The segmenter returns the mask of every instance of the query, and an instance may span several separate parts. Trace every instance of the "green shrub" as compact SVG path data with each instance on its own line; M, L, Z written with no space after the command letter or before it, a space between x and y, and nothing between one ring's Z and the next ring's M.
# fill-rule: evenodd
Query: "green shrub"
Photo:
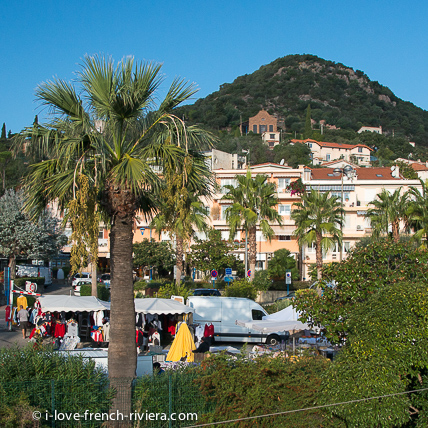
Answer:
M146 297L142 294L143 293L139 291L135 294L135 298L142 298Z
M29 281L37 284L38 290L43 290L43 289L45 282L45 278L43 277L23 277L21 278L15 278L14 282L15 286L25 290L25 285L26 281Z
M200 374L196 382L201 386L201 395L215 407L198 419L198 423L207 424L226 420L243 418L260 415L274 414L272 416L255 419L241 420L239 427L258 427L271 428L294 427L298 428L317 427L331 428L336 427L345 427L345 423L338 419L327 415L324 409L313 409L302 412L292 412L288 414L278 414L287 411L314 407L321 390L321 377L331 365L330 360L320 357L301 357L296 361L291 361L282 354L273 359L271 355L261 356L249 362L242 353L237 359L231 360L225 355L213 356L204 361L200 367L195 370Z
M105 301L109 301L110 297L110 290L103 284L97 284L97 297L101 300ZM91 296L92 291L92 287L91 284L82 284L80 290L80 296Z
M257 296L257 289L253 286L251 282L244 279L238 280L233 281L230 285L226 287L225 292L225 297L243 297L255 300Z
M269 278L269 274L267 270L262 270L260 271L256 271L254 277L253 281L253 285L257 290L262 291L267 291L271 285L273 281Z
M160 287L158 293L158 297L161 298L171 298L172 295L181 296L186 300L187 298L191 293L191 289L188 287L183 283L182 283L178 286L174 283L170 284L166 284Z
M139 291L145 289L148 284L147 285L146 281L142 280L143 281L138 281L134 283L134 291Z
M0 414L1 426L34 426L32 425L19 425L13 416L11 410L22 411L22 415L16 415L22 419L27 419L28 412L37 409L44 415L46 411L54 408L59 412L81 412L82 408L95 412L108 411L112 394L108 387L108 375L101 369L95 369L95 361L75 356L66 356L52 350L52 347L35 348L32 343L23 348L14 347L0 349Z

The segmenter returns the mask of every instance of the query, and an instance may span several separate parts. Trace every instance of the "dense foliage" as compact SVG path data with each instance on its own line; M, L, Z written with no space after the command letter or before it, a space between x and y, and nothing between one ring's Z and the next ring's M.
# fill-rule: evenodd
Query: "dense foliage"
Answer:
M104 412L108 410L112 394L108 387L107 373L95 368L95 362L89 359L84 359L80 357L68 356L55 352L50 348L41 348L29 345L24 348L13 347L0 349L0 419L3 427L33 426L34 421L31 416L33 411L40 411L43 418L46 412L51 412L53 408L58 412L73 412L81 413L83 408L93 412Z
M206 273L207 278L212 270L216 270L222 277L226 268L231 268L238 271L238 275L243 275L244 271L243 263L235 257L232 253L235 247L232 243L221 238L221 231L213 229L208 231L206 240L201 240L195 237L195 243L191 247L191 253L189 253L189 264L199 270Z
M418 144L426 146L428 139L428 113L409 102L399 99L391 90L375 81L371 81L362 71L353 69L342 64L328 61L312 55L288 55L263 66L252 74L237 77L232 84L225 83L215 92L203 99L199 99L195 104L183 107L181 113L192 123L201 123L213 129L220 129L238 127L239 123L257 114L262 108L278 117L283 127L288 132L304 132L308 105L311 105L311 118L317 122L318 130L320 120L325 120L327 124L341 128L356 131L362 126L382 126L385 131L396 136L405 136Z
M326 336L331 341L337 343L343 341L349 334L351 313L359 307L365 307L368 298L379 290L404 281L410 281L428 284L427 270L428 258L428 252L418 249L414 244L407 242L394 243L391 239L385 239L372 242L365 246L356 247L343 262L324 266L323 273L323 282L319 283L323 294L319 298L314 290L301 291L295 299L295 307L304 313L301 318L323 328Z
M348 324L349 338L344 348L323 376L321 400L326 403L342 402L421 389L428 387L428 298L427 283L399 281L370 294L364 302L348 312L349 316ZM418 393L399 395L331 408L333 413L346 421L348 427L361 427L368 428L404 426L426 427L428 422L428 395L426 390Z
M289 250L285 249L280 249L276 251L275 250L273 258L269 261L268 266L268 273L271 278L285 278L286 273L287 269L291 271L291 276L292 280L299 280L299 272L297 268L297 263L295 258L291 254Z
M214 412L207 414L203 419L203 423L251 417L307 408L317 405L321 382L320 378L322 374L330 365L330 361L323 358L304 357L295 362L291 361L283 356L273 357L260 357L252 361L239 357L233 361L224 354L204 361L199 371L200 375L198 382L201 386L201 391L208 401L215 405ZM223 426L256 427L302 427L345 427L339 419L329 417L323 409L304 411L267 417L251 419Z
M225 297L241 297L250 299L255 300L257 296L257 290L252 282L245 279L237 280L230 283L225 289Z
M175 257L170 241L160 241L160 242L153 240L143 239L143 241L133 245L133 266L137 268L148 268L152 267L155 275L163 276L169 274L172 270L175 263Z

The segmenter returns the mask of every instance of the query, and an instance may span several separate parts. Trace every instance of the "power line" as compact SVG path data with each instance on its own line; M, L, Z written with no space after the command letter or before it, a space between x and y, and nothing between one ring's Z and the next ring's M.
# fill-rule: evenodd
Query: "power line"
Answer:
M237 422L262 418L282 415L300 412L319 409L336 406L350 404L372 400L414 393L425 391L428 391L428 387L420 389L390 394L383 395L360 399L337 403L323 405L306 408L274 413L262 415L241 418L223 421L204 424L193 425L185 427L186 428L209 427L207 426L219 425L233 422Z

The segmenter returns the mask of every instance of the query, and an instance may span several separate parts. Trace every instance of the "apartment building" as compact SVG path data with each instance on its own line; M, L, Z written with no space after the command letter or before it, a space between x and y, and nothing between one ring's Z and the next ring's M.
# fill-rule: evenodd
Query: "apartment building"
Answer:
M362 238L371 235L372 231L370 221L365 217L371 201L375 200L377 195L384 189L391 193L402 187L403 194L411 185L421 190L421 184L419 180L408 180L403 178L397 166L393 167L365 168L354 168L352 174L335 176L333 168L317 168L311 170L310 178L304 175L303 180L307 190L314 189L323 192L329 192L341 200L343 190L343 207L345 211L343 229L342 257L345 258L350 249ZM303 276L307 278L310 265L316 262L314 245L302 248L303 270ZM341 249L337 246L323 254L323 262L328 263L340 261Z
M370 157L373 150L367 146L362 144L353 145L349 144L342 144L326 142L321 142L310 139L303 140L293 139L289 141L292 144L306 144L311 151L311 156L313 165L320 165L326 162L337 160L342 160L355 163L361 166L371 166Z
M299 248L297 239L293 234L296 228L290 214L302 197L296 194L292 195L287 186L300 178L308 191L314 189L324 192L329 192L341 200L343 194L344 219L342 252L337 246L322 255L324 263L340 261L340 257L345 258L350 249L362 238L370 235L372 231L369 221L365 216L370 204L383 189L393 192L401 187L403 192L411 186L421 188L420 180L407 180L402 177L398 167L366 168L357 167L342 160L340 164L333 164L335 168L352 167L352 174L335 176L334 168L309 168L301 165L297 168L271 163L250 166L252 177L261 174L266 175L269 181L275 183L278 193L279 202L277 207L282 219L282 225L272 224L275 234L271 242L264 238L261 230L257 230L257 260L256 269L266 269L270 259L275 251L282 248L289 250L302 266L302 278L309 279L309 267L315 263L315 246ZM223 239L229 239L230 235L225 215L225 211L232 202L224 199L225 185L237 185L236 176L246 174L247 169L214 169L214 173L217 186L211 198L203 200L209 216L209 225L220 231ZM137 217L134 230L134 243L140 242L144 239L175 241L166 231L158 235L149 225L142 215ZM107 267L110 256L109 232L101 226L99 238L99 252L100 262ZM236 256L244 261L245 255L245 232L241 229L232 239L237 244ZM196 231L195 235L200 239L207 238L203 232ZM71 234L71 230L66 228L66 233ZM69 246L64 251L70 251Z

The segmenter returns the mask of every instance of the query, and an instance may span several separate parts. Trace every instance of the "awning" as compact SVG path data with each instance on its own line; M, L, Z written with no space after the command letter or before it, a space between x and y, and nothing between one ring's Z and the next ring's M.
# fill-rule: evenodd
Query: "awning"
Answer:
M108 310L110 305L108 302L104 302L93 296L78 296L56 295L45 295L39 297L41 308L43 312L66 311L64 312L86 311L90 312L91 311Z
M78 296L56 295L46 295L39 298L43 312L65 311L89 311L110 310L111 303L100 300L93 296ZM174 300L158 298L142 298L138 299L134 299L136 313L153 314L174 314L193 313L194 309L179 302Z
M135 310L137 313L152 314L174 314L193 313L194 309L179 302L175 300L170 299L154 298L141 298L139 299L134 299L135 305Z

